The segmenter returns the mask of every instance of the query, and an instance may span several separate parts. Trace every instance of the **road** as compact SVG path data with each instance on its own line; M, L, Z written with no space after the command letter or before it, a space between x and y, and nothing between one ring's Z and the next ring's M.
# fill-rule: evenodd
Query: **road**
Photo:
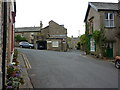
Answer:
M115 68L113 63L105 61L97 60L91 57L74 52L62 52L50 51L42 50L24 49L18 49L18 50L26 55L28 59L31 66L31 67L28 71L29 77L31 78L31 82L33 83L34 88L118 88L118 70Z

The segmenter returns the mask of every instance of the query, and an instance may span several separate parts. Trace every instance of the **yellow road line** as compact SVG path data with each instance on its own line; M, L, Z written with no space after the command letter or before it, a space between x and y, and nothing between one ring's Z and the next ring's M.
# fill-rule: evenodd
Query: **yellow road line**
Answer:
M0 64L1 68L0 66L0 72L2 72L2 66Z
M26 57L26 61L30 70L31 66L27 58L27 55Z
M24 54L22 54L25 62L27 68L30 69L31 67L31 66L26 55Z

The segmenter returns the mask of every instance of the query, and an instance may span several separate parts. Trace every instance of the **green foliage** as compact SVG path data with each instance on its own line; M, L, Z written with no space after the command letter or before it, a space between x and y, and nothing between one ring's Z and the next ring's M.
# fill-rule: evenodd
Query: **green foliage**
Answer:
M19 35L15 36L15 41L18 41L18 43L21 39L21 37L22 36Z
M77 49L80 49L80 42L78 42L77 45Z
M79 43L78 41L77 46L80 46L80 42Z
M85 45L86 43L86 35L84 34L80 36L80 43L81 45Z
M22 35L16 35L15 37L15 41L18 42L23 41L27 41L27 39L26 38L21 36Z
M7 90L18 90L20 84L24 84L24 80L21 74L22 70L23 69L19 66L21 65L17 65L17 66L14 64L9 64L7 67L7 72L6 85Z
M18 55L18 50L16 49L15 48L13 58L17 59Z
M85 47L86 54L89 54L90 53L90 49L89 40L89 35L88 24L86 22L86 29L85 33L86 39L86 47L85 45L86 49Z
M101 31L100 31L97 30L93 32L92 36L97 44L98 42L99 44L101 37Z
M24 36L23 38L22 36L21 41L27 41L27 40Z
M102 56L105 57L107 56L106 48L102 48Z

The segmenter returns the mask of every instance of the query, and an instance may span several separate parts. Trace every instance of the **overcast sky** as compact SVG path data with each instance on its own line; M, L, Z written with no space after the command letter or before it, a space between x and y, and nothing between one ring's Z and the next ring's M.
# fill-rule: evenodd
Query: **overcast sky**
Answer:
M117 0L16 0L17 4L17 8L16 23L16 27L24 27L35 26L39 26L40 21L44 22L43 23L43 27L47 26L49 21L52 20L56 22L61 25L65 24L64 25L66 29L67 27L68 32L68 36L72 36L76 37L81 34L84 34L85 29L84 28L84 21L83 23L85 16L88 5L88 2L115 2L115 3L119 1Z

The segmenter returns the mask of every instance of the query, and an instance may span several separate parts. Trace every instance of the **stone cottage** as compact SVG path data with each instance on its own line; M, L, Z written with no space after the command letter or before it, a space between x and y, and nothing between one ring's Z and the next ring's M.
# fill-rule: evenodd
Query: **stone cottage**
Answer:
M96 49L100 48L100 47L104 47L106 52L106 56L110 58L112 58L117 55L120 55L120 27L119 29L120 25L119 23L120 21L120 17L119 10L118 5L119 7L118 3L114 3L98 2L89 2L88 4L88 8L86 14L84 22L85 22L86 26L87 38L88 42L89 52L94 54L96 53ZM92 33L96 30L104 32L104 35L106 39L105 40L103 45L99 47L97 45L96 47L96 43L93 37L92 38ZM98 54L101 56L101 50L99 50Z
M63 51L67 51L67 29L63 26L65 25L60 25L52 20L48 23L50 24L44 28L41 29L40 35L38 41L46 41L47 49L48 50Z
M42 26L43 26L42 22L40 22L40 27L26 27L16 28L15 31L15 35L20 35L26 38L27 38L28 42L33 43L36 49L41 49L50 50L63 51L67 51L67 29L63 26L65 25L60 25L55 22L52 19L49 23L49 25L43 28Z

